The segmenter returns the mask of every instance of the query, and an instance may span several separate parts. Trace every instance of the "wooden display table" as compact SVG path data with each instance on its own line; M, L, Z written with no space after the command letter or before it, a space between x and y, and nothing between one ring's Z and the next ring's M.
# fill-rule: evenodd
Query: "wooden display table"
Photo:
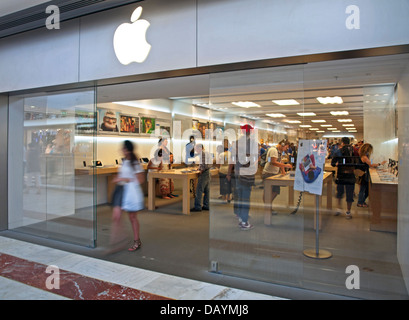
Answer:
M96 197L101 198L101 201L98 201L98 204L111 203L113 192L115 188L116 184L111 181L116 177L119 171L120 166L108 166L104 167L89 167L85 168L75 169L75 175L86 175L90 176L95 175L97 180L97 188L102 190L102 192L106 192L106 196L103 196L97 189L98 196ZM146 194L146 182L141 186ZM142 166L145 171L147 167L147 164L143 162Z
M278 175L268 178L264 180L265 201L265 207L264 222L266 225L270 225L272 221L272 194L271 190L272 186L289 187L289 191L288 204L289 207L294 205L294 177L291 177L289 173L283 175ZM324 172L323 184L327 183L327 194L326 192L327 200L327 209L332 211L332 173L328 172ZM320 200L319 206L321 206L321 202Z
M190 215L190 202L191 198L190 189L190 180L197 180L199 176L199 172L194 169L185 168L183 169L175 169L164 171L153 172L149 172L147 176L148 182L148 210L152 211L155 210L155 201L156 197L155 182L156 179L180 179L182 182L182 202L183 200L182 210L183 214ZM219 171L216 169L211 169L210 172L211 176L216 175Z
M375 169L370 169L369 196L370 203L369 208L372 214L371 217L370 230L374 231L397 232L397 225L398 185L398 181L384 181L381 176L382 172L380 172Z

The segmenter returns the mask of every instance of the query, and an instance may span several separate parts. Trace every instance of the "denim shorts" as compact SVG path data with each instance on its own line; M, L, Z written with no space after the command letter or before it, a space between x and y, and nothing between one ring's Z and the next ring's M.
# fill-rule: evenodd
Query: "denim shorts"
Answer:
M122 204L122 200L123 196L124 186L118 185L116 185L112 198L111 206L112 205L113 207L120 206L121 208Z
M274 185L272 187L272 192L277 193L279 196L280 192L280 186ZM263 173L262 176L263 182L266 178L277 175L279 174Z

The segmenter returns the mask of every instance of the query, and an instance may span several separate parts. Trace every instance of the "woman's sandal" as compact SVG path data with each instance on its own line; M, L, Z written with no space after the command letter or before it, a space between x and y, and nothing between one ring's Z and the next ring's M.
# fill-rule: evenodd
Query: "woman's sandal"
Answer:
M363 204L357 204L358 207L362 207L366 208L370 207L365 203Z
M128 251L133 252L141 248L141 244L142 246L140 239L136 240L134 240L134 242L133 246L128 249Z

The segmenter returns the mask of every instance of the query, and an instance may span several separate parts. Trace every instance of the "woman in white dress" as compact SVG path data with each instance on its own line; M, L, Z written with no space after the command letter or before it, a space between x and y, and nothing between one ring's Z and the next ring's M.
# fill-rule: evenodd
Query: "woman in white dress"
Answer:
M117 184L113 198L113 221L115 225L114 227L119 225L122 211L126 211L128 212L134 236L134 241L132 246L127 251L135 251L141 248L141 243L139 235L140 226L137 215L144 207L144 197L141 185L145 179L144 171L140 164L138 159L134 152L134 146L130 141L126 140L124 143L122 151L125 159L118 175L113 181L113 182Z

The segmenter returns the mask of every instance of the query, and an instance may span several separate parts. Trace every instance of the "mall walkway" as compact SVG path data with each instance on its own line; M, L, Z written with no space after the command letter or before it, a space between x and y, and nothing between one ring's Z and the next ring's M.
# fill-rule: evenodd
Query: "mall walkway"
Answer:
M0 237L0 300L158 300L282 300L278 297L270 296L173 276L132 267L51 248L5 237ZM55 279L59 274L59 282Z

